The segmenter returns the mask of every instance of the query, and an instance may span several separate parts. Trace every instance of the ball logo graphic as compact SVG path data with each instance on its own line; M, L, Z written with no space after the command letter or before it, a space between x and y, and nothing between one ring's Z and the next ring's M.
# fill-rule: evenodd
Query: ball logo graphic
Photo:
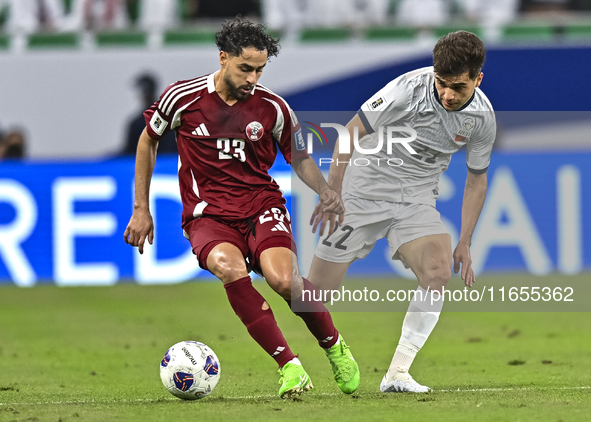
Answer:
M246 128L246 134L249 140L253 141L257 141L261 139L264 133L264 129L261 123L257 122L258 121L254 121L250 123L249 123Z
M176 372L173 379L175 384L178 389L182 391L186 391L190 389L194 382L194 378L193 374L181 372Z
M169 363L171 358L170 354L170 350L168 350L165 355L163 359L162 358L161 366L164 367L168 366Z
M211 375L217 375L219 372L219 365L215 358L210 355L206 359L206 363L204 367L204 371L208 374Z

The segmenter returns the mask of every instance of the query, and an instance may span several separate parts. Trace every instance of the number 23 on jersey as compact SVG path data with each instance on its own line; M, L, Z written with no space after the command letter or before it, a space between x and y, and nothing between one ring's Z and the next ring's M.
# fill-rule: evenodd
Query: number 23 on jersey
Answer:
M217 148L219 151L219 160L226 160L236 158L241 162L245 162L246 158L244 148L246 144L244 139L240 139L219 138L217 141Z

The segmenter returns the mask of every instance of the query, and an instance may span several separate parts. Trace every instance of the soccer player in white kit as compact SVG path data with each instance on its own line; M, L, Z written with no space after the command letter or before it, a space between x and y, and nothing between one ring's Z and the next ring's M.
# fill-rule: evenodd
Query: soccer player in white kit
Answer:
M486 173L496 132L496 125L493 108L479 87L483 77L482 69L485 59L485 46L475 34L459 30L440 38L433 50L433 66L412 71L393 80L369 99L347 125L351 153L340 153L340 137L336 143L329 174L329 187L342 194L346 210L336 227L334 214L324 213L319 203L312 217L314 232L320 223L321 237L326 224L330 224L328 236L320 238L308 279L320 289L338 289L350 265L354 260L366 257L378 239L386 238L389 242L392 259L401 261L415 273L419 283L404 320L400 339L389 368L380 385L381 392L428 392L429 388L416 382L409 373L409 368L438 321L443 304L442 297L433 291L441 292L450 280L452 263L456 274L461 269L461 276L466 285L471 287L475 280L469 249L473 232L484 203L487 187ZM448 167L452 155L465 145L467 152L467 177L463 200L460 239L452 255L450 236L435 207L439 177ZM403 126L416 130L417 139L406 143L390 143L391 151L387 149L388 130ZM357 129L360 148L354 148L354 136ZM399 136L408 137L409 131L399 131Z

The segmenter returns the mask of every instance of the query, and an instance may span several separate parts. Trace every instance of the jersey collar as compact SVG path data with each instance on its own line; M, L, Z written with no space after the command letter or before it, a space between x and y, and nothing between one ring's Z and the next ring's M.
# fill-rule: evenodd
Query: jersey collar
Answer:
M444 110L448 111L448 110L444 108L437 91L435 82L433 82L433 94L438 103L439 103ZM461 111L467 108L473 100L475 96L476 90L477 89L475 89L472 96L470 98L463 106L458 109L453 111L454 112Z
M214 92L215 92L215 84L214 80L215 76L219 71L219 70L209 75L207 79L207 85L208 93L210 94ZM256 83L251 91L251 95L254 95L256 87Z
M207 85L208 93L210 94L214 92L215 92L215 84L214 79L215 75L220 71L216 71L216 72L210 74L207 79Z

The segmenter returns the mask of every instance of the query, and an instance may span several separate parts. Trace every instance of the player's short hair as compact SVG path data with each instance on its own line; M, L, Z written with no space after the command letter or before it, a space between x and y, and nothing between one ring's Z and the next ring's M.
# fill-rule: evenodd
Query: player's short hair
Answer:
M266 33L264 25L251 22L238 16L234 19L223 21L221 30L216 33L216 44L220 50L236 56L241 56L243 48L253 47L259 51L266 51L269 57L278 55L279 51L279 39L274 38Z
M480 72L484 64L486 56L486 51L483 43L475 34L463 30L450 33L439 39L433 50L433 58L434 72L442 76L458 76L468 71L471 80L476 79Z

